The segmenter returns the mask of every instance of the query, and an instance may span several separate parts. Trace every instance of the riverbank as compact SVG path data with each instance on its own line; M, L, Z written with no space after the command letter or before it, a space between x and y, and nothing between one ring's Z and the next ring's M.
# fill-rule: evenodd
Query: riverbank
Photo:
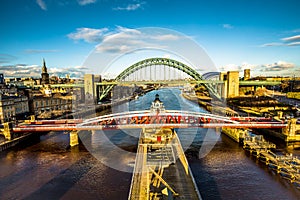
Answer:
M39 135L35 133L27 133L19 137L15 138L11 140L6 140L0 143L0 152L14 147L20 144L22 144L26 142L36 138Z
M200 96L190 95L183 92L180 95L186 99L195 103L202 107L209 112L214 113L216 113L220 115L231 116L235 116L239 115L239 113L232 109L226 106L227 105L223 102L216 100L215 101L210 98L208 98L205 96Z
M227 99L227 103L230 107L236 111L244 112L248 115L256 116L261 117L270 117L280 119L292 117L297 115L297 110L294 106L290 105L280 102L277 100L268 96L243 96L239 97L236 97Z

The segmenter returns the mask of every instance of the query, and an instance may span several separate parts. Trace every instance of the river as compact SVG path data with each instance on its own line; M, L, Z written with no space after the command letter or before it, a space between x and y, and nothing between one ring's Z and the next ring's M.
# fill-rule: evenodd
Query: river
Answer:
M88 132L81 132L80 137L83 142L78 147L69 148L69 135L63 132L51 132L43 135L37 140L0 153L0 199L127 199L130 185L139 130L119 130L117 131L96 132L92 134ZM182 143L196 182L203 199L300 199L300 190L251 156L246 153L239 144L211 129L176 129ZM156 93L160 94L160 99L164 102L166 109L189 110L207 112L193 103L181 98L179 89L163 89L150 92L138 99L119 106L113 107L112 112L131 110L148 109ZM300 157L300 150L288 149L281 145L276 153L281 154L288 152Z

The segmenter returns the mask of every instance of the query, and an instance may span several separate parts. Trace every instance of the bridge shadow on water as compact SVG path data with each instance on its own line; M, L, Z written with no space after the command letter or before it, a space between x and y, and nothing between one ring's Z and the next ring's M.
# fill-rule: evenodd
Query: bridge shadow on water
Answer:
M205 158L199 158L199 153L201 148L204 144L203 140L207 133L207 129L198 129L197 133L194 138L194 139L190 145L186 150L185 153L191 169L196 183L202 198L206 200L220 200L222 199L216 182L214 177L205 164Z
M131 178L131 174L118 171L108 167L103 164L87 151L81 143L80 145L71 149L71 154L81 154L80 158L66 169L62 171L24 199L28 200L53 199L127 199L127 195L129 192L129 187Z
M91 158L90 154L89 156L82 158L68 168L60 172L58 175L42 186L37 190L25 198L26 200L39 199L61 199L86 173L92 168L96 161L96 159L94 162L90 162Z

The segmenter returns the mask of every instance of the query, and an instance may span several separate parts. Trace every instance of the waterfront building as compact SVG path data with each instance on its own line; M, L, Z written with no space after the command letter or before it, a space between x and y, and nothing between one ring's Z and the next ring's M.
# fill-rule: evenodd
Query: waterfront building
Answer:
M23 82L23 85L26 86L30 86L31 87L37 84L37 81L35 79L31 78L23 78L22 77L21 82Z
M60 94L56 94L54 95L36 95L32 97L29 101L29 104L31 113L38 117L43 118L50 118L56 116L62 115L69 112L72 112L72 95L68 95L64 96Z
M14 120L15 114L14 100L8 96L7 96L0 94L0 122L2 123L12 121Z
M22 95L18 96L9 96L0 94L0 123L9 122L14 122L19 119L23 119L27 117L29 113L28 99L27 97Z
M19 96L13 97L14 101L15 113L16 120L22 120L26 119L29 115L29 108L28 97L23 95L21 96Z

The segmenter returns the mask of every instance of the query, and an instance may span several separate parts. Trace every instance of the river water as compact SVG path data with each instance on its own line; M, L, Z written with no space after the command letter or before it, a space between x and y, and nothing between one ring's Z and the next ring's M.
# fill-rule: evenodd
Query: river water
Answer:
M41 136L38 140L0 153L0 199L127 199L130 185L139 130L120 130L116 131L96 132L82 132L80 136L82 143L76 147L69 148L69 137L67 133L61 132L51 132ZM244 151L239 145L227 137L211 129L176 129L181 141L198 187L203 199L300 199L300 190L283 178L266 167ZM149 109L156 93L160 94L160 99L164 102L166 109L199 111L206 112L193 103L181 98L179 89L162 89L157 91L153 91L133 101L113 108L112 112L131 110ZM290 153L300 156L300 150L288 149L282 145L275 152L279 154Z

